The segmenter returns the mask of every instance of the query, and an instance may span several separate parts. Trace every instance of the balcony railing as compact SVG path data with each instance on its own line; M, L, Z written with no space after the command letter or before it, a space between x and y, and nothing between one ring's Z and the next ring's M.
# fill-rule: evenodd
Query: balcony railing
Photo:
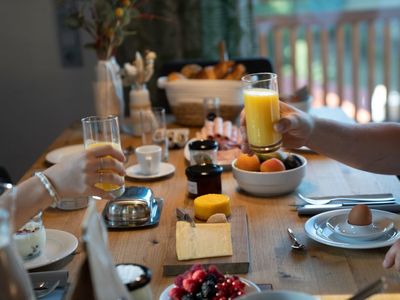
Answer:
M314 97L314 105L328 105L333 104L346 108L350 116L360 121L369 121L371 117L371 100L378 85L383 85L386 89L388 95L390 91L395 99L392 104L399 108L400 74L400 8L334 13L320 13L289 16L256 17L256 25L259 42L260 55L271 57L280 79L279 85L284 92L292 92L304 84L308 85ZM388 105L387 97L384 93L378 96L378 105L385 106L385 119L390 119Z

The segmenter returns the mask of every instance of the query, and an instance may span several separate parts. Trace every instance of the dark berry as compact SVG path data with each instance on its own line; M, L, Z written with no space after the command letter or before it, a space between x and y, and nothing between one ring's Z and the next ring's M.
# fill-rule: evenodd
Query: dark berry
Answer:
M181 300L195 300L194 296L191 294L186 294L182 296Z
M203 297L206 298L210 298L215 295L216 291L215 284L215 282L210 280L204 281L201 287L201 292Z
M301 160L298 156L291 154L289 154L285 160L283 162L287 170L293 169L298 167L302 165L302 161Z

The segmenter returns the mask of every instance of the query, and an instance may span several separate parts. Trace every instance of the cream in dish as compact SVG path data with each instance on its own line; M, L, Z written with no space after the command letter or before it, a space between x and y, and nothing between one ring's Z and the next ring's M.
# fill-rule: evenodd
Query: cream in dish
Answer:
M14 234L14 239L16 246L18 252L23 259L26 260L36 257L42 252L45 246L46 240L46 234L45 229L39 216L39 220L36 220L35 218L27 223Z

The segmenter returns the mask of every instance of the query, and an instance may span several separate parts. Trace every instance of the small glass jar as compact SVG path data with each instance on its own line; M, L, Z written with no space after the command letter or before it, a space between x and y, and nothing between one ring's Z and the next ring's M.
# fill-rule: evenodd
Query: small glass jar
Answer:
M132 300L152 300L153 298L152 292L150 288L151 275L151 271L146 267L142 265L136 264L117 264L116 267L117 272L122 281L125 285L129 292Z
M185 172L188 179L188 191L189 197L194 198L202 195L209 194L219 194L222 192L221 181L221 176L223 169L221 166L214 164L205 164L203 165L195 165L187 167Z
M45 247L46 241L46 234L45 229L42 222L42 212L40 212L35 216L14 234L14 239L17 251L24 260L28 260L38 256L41 254Z
M190 161L190 165L215 164L217 163L217 157L218 143L213 140L196 140L189 143Z

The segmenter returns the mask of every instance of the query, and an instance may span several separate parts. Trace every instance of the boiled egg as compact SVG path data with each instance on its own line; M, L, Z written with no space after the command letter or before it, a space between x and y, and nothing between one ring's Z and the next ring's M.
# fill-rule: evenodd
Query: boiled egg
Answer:
M372 222L372 214L370 209L367 205L363 204L358 204L353 207L349 213L348 218L348 223L352 225L361 226L366 226L371 224Z

